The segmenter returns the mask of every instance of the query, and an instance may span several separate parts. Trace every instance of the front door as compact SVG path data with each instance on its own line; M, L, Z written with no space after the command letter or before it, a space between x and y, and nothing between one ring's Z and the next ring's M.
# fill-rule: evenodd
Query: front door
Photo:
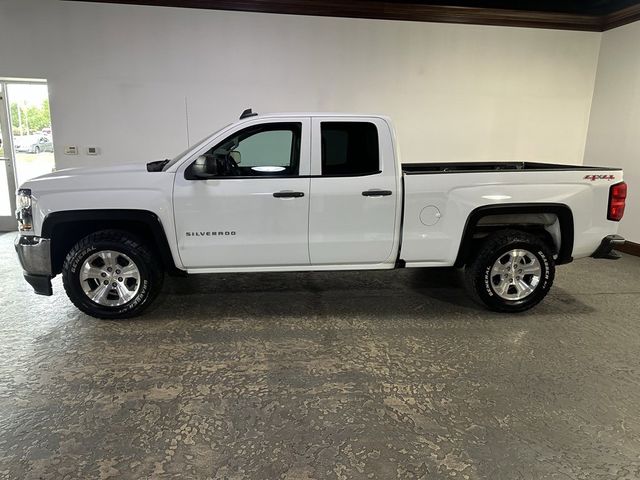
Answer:
M387 125L382 119L372 118L319 117L312 120L312 171L309 238L310 261L312 265L347 265L378 264L395 261L393 248L397 229L396 224L398 201L398 193L393 147L390 142Z
M182 262L188 269L238 267L261 269L273 266L309 266L308 237L310 139L310 119L296 117L273 120L257 120L242 125L199 157L188 161L177 171L174 188L174 210L179 251ZM220 162L221 167L216 178L200 179L190 177L189 170L195 162L202 161L207 156Z

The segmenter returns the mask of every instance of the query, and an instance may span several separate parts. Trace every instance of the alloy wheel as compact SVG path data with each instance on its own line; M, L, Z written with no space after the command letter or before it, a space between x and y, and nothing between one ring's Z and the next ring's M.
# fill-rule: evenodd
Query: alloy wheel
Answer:
M494 263L490 272L490 283L493 290L501 299L512 301L517 301L525 299L534 292L540 281L542 273L542 267L537 257L532 253L525 249L513 249L502 254Z
M102 306L120 306L132 300L136 295L140 287L140 270L130 257L122 253L111 250L103 250L93 254L84 261L79 275L81 288L90 300Z

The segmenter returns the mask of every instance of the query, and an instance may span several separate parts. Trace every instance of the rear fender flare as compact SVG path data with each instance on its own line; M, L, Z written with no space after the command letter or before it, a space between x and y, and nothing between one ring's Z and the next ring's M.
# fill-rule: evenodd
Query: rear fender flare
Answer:
M488 205L476 208L469 215L466 221L457 257L454 266L459 267L464 266L465 260L469 254L472 246L474 229L476 228L480 219L488 215L511 214L525 214L536 213L541 214L546 213L555 214L559 220L561 233L561 244L559 249L558 256L555 263L559 265L569 263L573 260L572 256L574 240L574 224L573 215L570 207L565 204L551 203L516 203L512 204Z

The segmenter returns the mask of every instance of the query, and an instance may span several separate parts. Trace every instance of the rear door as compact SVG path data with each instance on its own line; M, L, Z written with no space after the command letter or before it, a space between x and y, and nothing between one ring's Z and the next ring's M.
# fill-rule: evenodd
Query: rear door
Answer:
M380 118L332 117L314 117L312 121L312 148L309 226L309 252L312 265L378 264L395 260L394 243L396 236L396 218L399 199L393 147L391 143L388 124Z

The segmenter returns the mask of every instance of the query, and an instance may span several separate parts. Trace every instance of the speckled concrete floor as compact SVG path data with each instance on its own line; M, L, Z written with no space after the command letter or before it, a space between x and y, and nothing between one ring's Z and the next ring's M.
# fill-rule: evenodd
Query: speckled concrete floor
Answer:
M535 310L514 317L486 312L468 301L452 272L439 270L355 273L221 275L170 280L156 309L133 321L99 321L79 313L65 297L59 278L54 281L54 297L36 297L22 278L12 247L13 233L0 238L0 478L203 478L310 479L371 478L566 479L640 479L640 258L627 257L617 262L585 260L561 268L551 296Z

